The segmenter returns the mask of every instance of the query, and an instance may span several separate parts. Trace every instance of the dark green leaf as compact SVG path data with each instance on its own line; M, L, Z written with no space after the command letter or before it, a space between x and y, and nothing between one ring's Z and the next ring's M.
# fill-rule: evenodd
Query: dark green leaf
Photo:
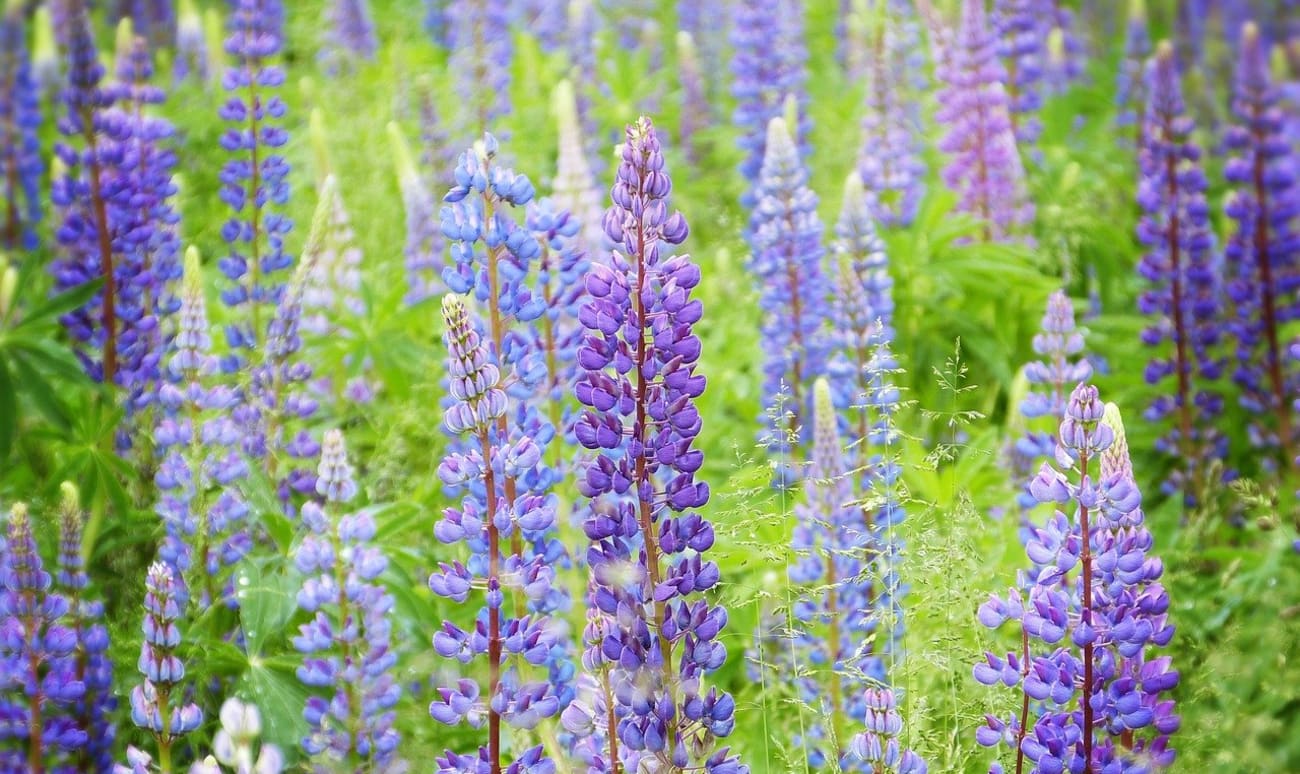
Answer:
M34 368L23 357L15 356L10 361L18 380L23 386L23 392L47 420L61 431L66 432L71 428L67 409L60 400L54 387Z
M29 312L14 329L18 330L52 320L65 313L83 306L91 300L102 284L102 279L97 278L91 281L51 298Z
M296 597L301 581L296 569L288 562L277 558L269 561L246 561L236 569L234 577L237 598L240 606L241 625L250 655L266 655L266 645L282 633L296 610Z

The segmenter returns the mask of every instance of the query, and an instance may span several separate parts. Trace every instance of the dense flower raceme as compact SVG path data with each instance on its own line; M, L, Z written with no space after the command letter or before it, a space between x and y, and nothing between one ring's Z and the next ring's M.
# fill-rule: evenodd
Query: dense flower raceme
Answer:
M961 22L948 63L940 69L945 84L939 98L938 120L947 126L947 133L939 145L950 157L942 175L946 184L959 194L958 208L979 218L983 223L984 241L1001 241L1024 229L1033 218L1033 204L1027 200L1024 175L1010 118L1007 95L1003 85L1007 76L996 56L996 40L987 22L983 0L963 0Z
M1033 351L1043 359L1025 365L1024 375L1031 388L1019 407L1020 415L1029 422L1050 418L1052 428L1058 427L1064 417L1069 395L1075 385L1088 379L1092 374L1091 362L1083 355L1084 345L1083 334L1076 328L1073 304L1064 292L1057 290L1049 297L1040 332L1035 335L1032 342ZM1024 510L1034 507L1036 501L1027 488L1039 462L1054 457L1056 444L1054 433L1031 431L1012 442L1011 457L1021 491L1017 498L1019 507Z
M701 153L698 132L712 122L712 107L706 96L705 87L698 51L693 37L689 32L679 31L676 36L677 54L681 92L680 116L678 128L678 138L692 164L698 163Z
M1222 439L1207 424L1221 410L1222 399L1207 388L1220 376L1225 364L1216 351L1221 335L1218 319L1218 277L1205 193L1207 182L1201 163L1201 151L1192 138L1194 123L1186 114L1174 54L1168 43L1162 43L1148 70L1148 104L1144 142L1139 158L1141 172L1136 199L1143 212L1137 234L1146 251L1137 268L1148 284L1139 299L1139 310L1154 319L1141 335L1144 345L1159 349L1144 371L1147 383L1157 385L1172 377L1174 390L1156 398L1144 416L1150 421L1169 421L1173 427L1157 447L1176 458L1179 467L1166 485L1166 491L1180 491L1188 503L1195 502L1208 461L1223 454Z
M420 173L405 137L396 123L389 123L387 128L394 155L399 187L404 207L406 231L403 252L407 289L404 299L407 304L416 304L442 293L441 274L447 263L445 242L442 236L435 198L430 189L429 181Z
M740 131L739 143L745 154L740 170L752 188L743 197L746 204L752 204L766 156L770 121L784 113L786 97L794 97L798 106L797 126L792 128L802 153L807 153L806 140L811 128L811 119L807 116L806 71L807 50L803 38L802 8L792 0L740 0L735 4L732 37L735 54L732 61L732 93L737 103L732 119Z
M722 87L721 79L725 77L726 69L724 58L727 40L727 26L724 22L728 14L727 3L723 0L677 0L677 19L679 31L689 35L697 50L700 71L705 91L711 95L716 94Z
M761 329L764 357L763 408L767 426L763 439L784 475L791 473L794 461L786 457L791 444L805 427L811 381L824 373L830 343L826 328L826 303L831 291L822 267L822 227L817 215L817 197L808 186L808 172L797 151L783 119L774 117L768 127L765 156L749 231L752 253L749 268L758 280L763 314Z
M182 640L178 623L182 618L182 603L177 597L178 585L172 570L165 564L157 562L148 569L144 604L143 637L138 667L145 680L132 690L130 699L132 720L136 726L150 733L156 741L159 767L164 771L169 771L172 747L182 737L194 731L202 724L203 714L197 704L186 702L185 667L177 652Z
M10 250L17 248L34 249L37 244L36 226L43 217L39 186L43 169L38 132L41 123L40 98L26 41L26 31L21 5L8 2L0 12L0 248Z
M124 0L116 4L116 13L120 15L121 20L128 20L146 39L152 49L169 48L175 43L177 22L175 3L164 0Z
M329 26L326 35L325 46L321 54L328 70L336 71L358 59L369 60L376 56L378 45L369 0L331 0L328 10Z
M1010 621L1018 622L1018 649L1004 656L991 652L973 670L979 683L1017 688L1023 696L1019 714L1004 718L988 714L976 737L980 744L991 747L1005 745L1015 753L1018 771L1027 758L1036 772L1087 771L1147 771L1167 767L1174 757L1168 738L1179 726L1171 701L1162 696L1179 683L1168 656L1156 656L1156 648L1167 646L1174 632L1166 617L1170 599L1159 582L1163 563L1149 553L1153 542L1145 525L1119 413L1112 403L1103 407L1095 387L1081 383L1071 394L1061 426L1055 467L1045 462L1030 487L1036 501L1058 508L1025 545L1032 567L1005 599L994 595L978 610L980 623L996 630Z
M309 532L297 549L294 562L305 578L298 596L298 606L313 617L301 626L292 644L305 657L297 672L299 679L316 693L308 699L304 714L311 731L302 741L303 749L322 770L369 770L379 772L399 769L394 755L400 738L393 725L401 689L390 672L398 659L392 649L390 615L395 602L378 579L387 567L387 560L378 547L371 545L376 530L372 516L364 510L342 515L336 511L347 507L358 491L340 431L334 429L325 434L315 491L324 501L322 506L311 500L301 508L301 519Z
M1236 346L1236 365L1232 377L1242 390L1242 403L1256 417L1251 427L1254 445L1277 448L1284 468L1294 464L1296 441L1291 401L1300 386L1300 373L1283 349L1282 328L1300 315L1300 239L1293 227L1300 205L1296 158L1285 128L1279 90L1270 77L1265 44L1257 27L1250 23L1242 33L1233 112L1237 123L1227 130L1224 143L1231 155L1224 175L1236 188L1225 209L1237 226L1224 251L1228 266L1227 295L1236 315L1227 325Z
M55 587L68 601L68 625L76 631L75 679L82 681L85 690L72 709L75 722L87 733L86 744L77 752L78 771L107 773L113 769L113 748L117 730L113 714L118 704L113 688L113 663L108 654L109 634L103 622L104 608L102 603L87 596L89 582L81 553L84 519L77 489L65 481L59 521L59 546Z
M667 206L671 188L658 138L649 119L643 118L628 127L604 228L616 246L609 265L595 264L586 280L588 299L580 315L587 334L579 353L578 399L586 408L574 429L581 445L598 453L578 482L581 493L594 502L584 530L591 543L587 556L592 586L589 602L596 608L583 661L589 673L608 674L607 714L596 717L594 707L579 698L564 715L567 729L582 737L601 727L608 750L607 771L630 772L647 766L670 773L691 770L736 774L748 770L714 741L732 733L735 701L715 687L705 690L703 678L723 665L727 651L718 638L728 619L725 610L698 596L718 585L718 566L703 556L714 542L713 526L696 511L710 499L708 485L695 479L703 454L692 446L702 422L694 403L705 387L705 378L695 373L701 345L691 328L702 315L702 305L689 297L701 273L687 256L665 256L662 251L685 240L688 230L684 217Z
M874 218L887 226L908 226L916 216L924 187L925 167L920 155L919 109L914 80L915 65L906 47L917 45L915 23L890 3L870 36L864 64L867 79L866 104L862 121L862 143L857 160L857 171L865 185Z
M600 24L598 13L593 0L568 0L567 7L566 47L570 64L568 79L575 87L575 107L585 144L588 161L596 171L603 168L602 163L608 154L594 110L594 102L598 96L608 94L608 85L599 73L596 49Z
M1145 68L1152 47L1146 12L1145 0L1130 0L1127 19L1123 55L1120 61L1117 79L1116 98L1118 107L1117 125L1122 128L1127 127L1136 141L1135 146L1143 145L1144 131L1143 126L1147 100Z
M166 530L158 557L173 571L176 598L182 603L191 600L201 605L235 601L223 572L249 553L253 542L245 522L249 511L237 485L248 476L248 465L242 454L243 431L232 413L239 395L225 382L213 351L198 252L192 246L186 253L178 326L164 370L164 382L159 391L159 415L153 438L161 460L154 478L159 493L155 508Z
M567 15L563 12L565 4L562 0L519 0L517 12L520 26L536 38L543 51L552 52L560 49L566 41Z
M509 88L511 79L510 69L514 54L509 27L510 3L499 0L452 0L448 14L451 57L448 70L461 74L456 80L458 92L465 107L463 114L465 125L459 128L460 136L473 137L488 130L496 120L510 112Z
M927 774L928 766L924 760L911 750L902 747L899 740L902 729L902 718L897 709L894 692L887 688L867 688L862 702L865 707L865 730L850 740L850 751L856 760L866 764L867 770L877 774Z
M602 196L584 150L583 133L576 94L571 82L566 80L556 85L553 98L557 124L558 142L556 172L552 184L552 196L557 208L567 210L576 221L579 229L577 247L594 259L602 260L609 243L601 226L602 213L601 200Z
M225 699L220 709L219 718L221 726L212 742L212 753L200 761L195 761L188 774L255 774L280 774L284 767L283 753L274 744L264 743L255 751L254 747L261 733L261 717L256 705L247 704L234 697Z
M195 0L180 0L178 7L178 18L176 54L173 66L173 78L178 83L192 78L197 83L207 85L211 77L213 65L203 18L195 4Z
M0 708L6 721L0 732L0 765L7 771L26 771L48 767L52 770L75 763L85 751L89 731L77 721L77 710L85 698L86 684L78 675L79 633L68 596L52 588L52 578L39 555L26 505L16 504L11 508L6 529L3 569L0 582L0 677L7 688L0 697Z
M293 224L283 213L289 197L288 163L280 151L289 139L282 124L287 108L277 92L285 78L283 69L271 62L283 46L284 11L279 0L237 0L228 19L229 34L224 45L231 64L222 77L222 86L229 94L218 115L229 124L221 139L221 147L232 156L222 170L220 196L233 212L222 228L222 238L229 246L229 253L218 262L229 283L220 296L234 312L234 319L225 330L233 353L223 365L231 371L266 344L268 319L284 292L284 283L275 277L292 267L293 259L284 249L284 240Z
M1042 105L1042 79L1046 61L1046 39L1043 34L1041 16L1045 3L1035 0L995 0L991 19L997 53L1004 66L1008 110L1018 142L1026 147L1036 142L1042 127L1037 113Z

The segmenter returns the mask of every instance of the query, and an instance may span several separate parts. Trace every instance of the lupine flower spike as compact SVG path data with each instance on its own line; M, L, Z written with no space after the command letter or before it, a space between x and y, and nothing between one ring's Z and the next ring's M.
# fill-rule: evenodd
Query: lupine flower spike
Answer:
M1055 464L1044 463L1030 487L1036 501L1058 508L1042 527L1035 527L1025 547L1032 566L1006 598L993 595L979 608L978 621L993 630L1017 621L1019 649L1004 656L990 651L973 670L977 682L1018 689L1023 699L1018 713L1005 718L989 714L975 735L981 746L1010 748L1018 772L1029 762L1035 771L1127 771L1143 766L1165 769L1175 757L1168 738L1180 725L1171 701L1161 696L1176 686L1179 678L1168 656L1155 656L1156 648L1167 646L1174 632L1167 615L1170 599L1159 582L1163 564L1149 553L1153 539L1146 529L1118 409L1102 404L1094 386L1082 384L1074 388L1061 423Z
M587 556L592 586L590 600L601 620L590 630L584 664L610 676L604 715L597 717L594 705L581 705L564 716L571 732L590 734L598 723L608 748L607 770L618 774L648 769L675 772L698 770L720 774L741 774L749 770L716 742L733 731L735 700L715 687L705 690L704 678L722 666L727 652L719 638L728 619L725 610L700 597L719 583L718 566L704 557L714 541L713 526L696 511L709 501L709 485L694 478L704 458L693 445L702 423L694 402L705 389L705 378L695 373L701 345L692 328L702 315L701 303L689 297L702 276L687 255L665 256L662 252L684 241L689 231L681 213L669 210L671 186L654 126L644 117L627 128L610 208L603 219L607 235L616 245L609 265L595 264L586 281L589 298L580 315L588 334L579 353L578 399L586 408L574 429L581 444L598 454L578 483L582 494L594 502L584 529L591 543Z
M88 732L77 722L76 711L85 697L85 682L78 677L79 638L68 597L52 588L52 578L38 552L26 506L18 502L10 510L6 532L3 571L0 582L0 657L6 665L6 677L14 686L0 697L0 706L6 721L0 732L0 762L6 771L27 772L59 771L85 752Z
M452 53L448 69L462 75L456 81L460 96L467 108L464 112L468 125L462 129L465 136L472 137L490 130L496 120L510 112L509 88L511 79L510 68L514 53L509 30L509 4L500 0L454 0L447 16L450 20L450 48Z
M221 726L212 742L212 754L194 764L188 774L281 774L284 767L284 756L274 744L264 743L254 751L262 727L260 713L255 705L245 703L232 696L225 700L220 709L219 717Z
M429 188L429 182L420 174L410 147L400 129L395 123L389 123L387 128L393 151L399 186L405 211L406 235L403 251L407 282L407 291L404 297L405 303L413 305L442 293L441 274L447 264L446 249L437 214L437 204Z
M1224 454L1223 441L1206 423L1221 411L1222 399L1210 389L1225 365L1216 352L1221 333L1217 320L1218 282L1205 194L1207 182L1201 163L1201 150L1193 140L1194 121L1186 114L1173 48L1163 41L1148 69L1148 104L1144 145L1140 150L1141 175L1136 199L1144 214L1138 226L1138 239L1147 250L1137 269L1149 285L1139 298L1139 310L1153 319L1141 338L1146 346L1159 348L1144 372L1147 383L1155 386L1173 376L1173 393L1157 397L1144 416L1150 421L1169 421L1172 426L1157 447L1177 460L1178 468L1165 486L1165 492L1179 491L1187 504L1194 504L1205 482L1205 472L1211 460Z
M1141 147L1144 143L1144 126L1147 97L1145 69L1152 47L1147 19L1145 0L1130 0L1126 26L1125 42L1117 78L1116 99L1118 104L1117 125L1130 131L1134 139L1133 147Z
M897 12L891 7L880 12L881 17L871 31L864 67L868 81L862 127L862 142L857 161L857 169L869 198L872 216L883 225L905 227L915 220L924 186L925 167L920 157L917 122L920 107L915 102L909 76L914 67L905 48L909 43L908 33L915 39L915 31L908 21L896 18Z
M296 674L314 692L303 711L311 732L301 741L304 752L323 770L361 770L386 771L394 764L399 735L393 726L401 689L390 672L397 659L392 649L390 616L394 602L378 578L387 569L387 558L371 543L375 535L375 524L368 511L340 514L358 493L341 432L332 429L325 435L315 488L324 505L309 500L301 509L301 520L309 531L295 554L295 564L305 579L298 596L298 606L313 617L302 625L292 644L305 656Z
M197 704L185 702L185 667L177 652L181 642L181 634L178 624L182 617L182 608L177 596L177 581L170 567L161 563L155 563L148 569L144 605L143 640L138 665L144 681L133 689L130 700L133 723L153 735L157 746L157 769L164 774L170 774L173 745L182 737L194 731L202 724L203 714Z
M865 707L865 731L853 737L849 749L855 759L866 764L873 774L928 774L928 764L910 749L903 748L899 740L902 730L902 718L897 709L894 692L888 688L868 688L862 700Z
M20 247L31 251L37 244L36 226L41 219L40 180L43 168L38 133L41 124L40 95L27 44L22 1L8 0L0 11L0 249L13 250Z
M566 210L577 222L579 229L578 247L593 259L602 260L608 245L601 223L603 211L601 207L601 194L584 149L580 117L577 111L576 93L570 81L565 80L556 85L553 100L558 132L557 170L552 183L552 198L558 208Z
M817 198L808 186L808 170L800 159L784 118L773 118L768 127L765 155L749 232L753 252L749 268L759 281L763 318L761 330L764 353L763 406L770 425L765 431L764 442L776 458L779 482L792 474L793 460L786 457L791 439L806 430L811 381L824 373L829 345L826 323L826 299L830 297L829 286L822 268L822 227L817 215Z
M1285 129L1279 89L1271 79L1266 48L1258 27L1250 22L1242 31L1233 113L1237 123L1228 129L1224 141L1231 155L1224 175L1236 188L1225 209L1237 226L1224 251L1228 268L1227 295L1236 312L1228 327L1236 344L1236 365L1232 377L1242 391L1242 403L1253 416L1251 436L1254 445L1282 453L1271 461L1286 470L1296 465L1297 440L1291 403L1300 384L1295 362L1284 353L1281 329L1300 315L1296 292L1300 285L1300 236L1294 232L1294 221L1299 209L1296 157Z
M180 0L177 35L177 48L172 78L178 83L191 78L198 84L207 85L210 81L213 70L203 18L193 0Z
M378 47L369 0L331 0L328 11L329 26L322 56L327 70L332 73L356 64L356 60L370 60L375 57Z
M681 102L678 138L691 164L699 163L701 153L699 131L712 123L712 109L705 92L705 84L695 40L689 32L679 31L676 38L679 79L681 86Z
M1018 142L1023 147L1029 147L1036 142L1042 128L1038 113L1042 103L1041 82L1046 62L1045 37L1042 33L1039 3L1032 0L996 0L993 4L992 29L995 36L997 52L1005 70L1005 83L1010 120Z
M1006 77L995 51L996 40L987 22L983 0L963 0L961 25L952 48L949 62L939 69L944 81L937 118L949 128L939 147L951 157L943 173L944 180L959 196L958 209L976 216L983 223L982 236L984 241L1001 241L1024 229L1033 218L1033 207L1026 197L1024 174L1009 113L1008 98L1003 85Z

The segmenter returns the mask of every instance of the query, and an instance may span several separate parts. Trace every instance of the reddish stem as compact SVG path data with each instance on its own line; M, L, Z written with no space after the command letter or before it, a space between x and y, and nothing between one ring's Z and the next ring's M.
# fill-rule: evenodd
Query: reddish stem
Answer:
M1094 644L1089 640L1083 647L1084 672L1081 699L1083 719L1083 755L1087 772L1091 772L1092 766L1093 730L1095 723L1091 698L1094 686ZM1089 507L1080 503L1082 586L1082 606L1081 617L1085 626L1092 627L1092 561L1090 538ZM1087 481L1089 458L1086 448L1080 451L1080 468L1082 480Z

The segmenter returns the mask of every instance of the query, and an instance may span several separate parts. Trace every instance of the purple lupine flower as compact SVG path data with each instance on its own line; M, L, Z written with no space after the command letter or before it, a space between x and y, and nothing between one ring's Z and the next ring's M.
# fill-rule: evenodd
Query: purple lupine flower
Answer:
M1037 501L1058 508L1042 527L1035 527L1026 547L1034 571L1004 598L992 595L977 614L981 624L995 630L1010 620L1019 623L1019 649L1004 656L989 651L973 671L978 683L1018 688L1023 698L1019 713L1006 718L990 715L975 736L984 747L1008 746L1016 756L1017 771L1029 760L1037 771L1126 771L1144 765L1163 769L1174 760L1168 737L1179 727L1172 701L1162 697L1179 682L1167 656L1156 656L1156 648L1167 646L1174 632L1168 620L1169 597L1159 582L1163 563L1149 553L1153 541L1145 526L1118 409L1101 403L1095 386L1080 384L1071 395L1060 428L1055 467L1045 462L1030 487Z
M916 91L909 88L908 72L913 69L905 46L916 44L915 27L907 20L898 18L890 5L890 11L875 32L864 64L868 81L865 110L862 121L862 142L857 161L857 170L866 189L872 214L876 220L887 226L909 226L915 218L924 188L925 166L921 158L920 133L917 121L920 106L911 100Z
M1079 80L1084 74L1086 59L1086 43L1078 33L1075 11L1059 0L1048 0L1049 4L1044 13L1039 14L1040 34L1045 43L1046 58L1044 62L1043 85L1049 93L1056 94L1063 93L1070 84Z
M578 112L577 95L570 81L565 80L556 85L553 97L557 122L558 142L556 172L552 182L552 198L558 208L567 210L579 225L577 246L591 258L600 260L610 245L601 225L603 213L600 190L584 149L581 118Z
M535 38L544 52L550 53L561 49L565 42L567 22L567 0L518 0L518 23Z
M1029 225L1033 217L1033 206L1026 197L1024 174L1008 109L1008 98L1003 86L1007 76L996 57L994 36L987 23L983 0L963 0L962 21L947 64L940 68L944 86L940 96L938 118L949 128L939 147L951 157L942 174L947 185L959 194L958 209L982 220L982 241L1002 241Z
M423 19L423 26L430 39L437 45L445 47L449 43L448 39L449 35L447 17L447 8L448 0L424 0L425 13Z
M567 11L566 46L570 65L568 80L575 88L575 108L586 144L585 148L589 163L594 170L602 169L604 158L608 151L595 115L594 102L598 96L608 96L609 88L605 80L600 77L596 49L600 27L600 20L592 0L569 0Z
M109 634L103 622L105 608L101 602L85 597L89 583L81 554L84 518L79 501L79 493L72 484L66 482L61 486L63 497L60 513L58 564L55 586L68 601L68 622L76 632L75 677L84 685L84 692L73 707L72 714L77 724L87 734L85 744L77 753L77 771L105 774L113 769L113 749L116 736L116 725L113 715L118 703L113 691L113 663L108 654Z
M158 765L163 772L170 771L171 750L175 742L202 725L203 713L197 704L185 702L185 665L176 654L182 640L178 622L182 617L182 603L178 598L178 584L170 566L156 561L148 570L144 603L143 638L138 667L145 680L132 690L130 701L132 722L138 727L152 734L158 746Z
M770 121L763 166L759 179L749 233L753 250L749 270L758 278L763 316L761 332L764 355L763 408L767 424L764 441L778 458L779 477L791 473L791 460L785 459L792 437L806 427L810 382L825 371L828 348L826 301L830 288L822 269L822 227L817 215L817 197L808 186L808 174L782 117Z
M154 479L159 492L155 510L164 523L165 535L158 558L172 570L175 596L182 605L191 600L202 605L235 602L225 571L246 556L253 544L245 523L249 510L237 485L248 476L248 465L241 453L244 435L231 410L238 404L238 394L220 378L212 345L198 251L192 247L187 250L177 329L164 370L165 380L159 391L159 418L152 437L160 460Z
M1144 416L1151 422L1172 422L1171 430L1157 447L1176 458L1179 468L1165 485L1165 492L1180 491L1189 505L1199 496L1207 463L1224 453L1222 440L1207 423L1222 410L1222 399L1208 388L1225 367L1215 351L1220 335L1217 319L1218 274L1205 196L1207 182L1201 163L1201 150L1192 139L1194 123L1186 114L1172 46L1162 41L1148 71L1148 105L1144 143L1139 156L1141 175L1136 199L1144 214L1138 226L1138 238L1147 250L1139 265L1139 272L1149 285L1139 298L1139 310L1154 319L1142 335L1144 345L1160 348L1145 370L1146 383L1156 385L1173 376L1175 383L1173 394L1158 396Z
M56 770L81 756L87 743L87 730L78 723L76 712L86 693L85 683L78 678L78 633L75 619L70 620L70 599L52 588L52 577L44 568L33 534L26 505L19 503L12 506L8 520L0 590L0 656L5 664L7 689L0 700L5 723L0 733L0 763L9 771Z
M211 77L212 67L203 17L195 6L193 0L180 0L178 18L176 52L173 68L173 79L178 83L192 77L197 83L206 85Z
M440 656L467 664L485 655L490 668L486 692L472 678L441 686L428 711L435 720L450 725L466 722L476 729L488 725L488 739L475 756L461 756L449 750L439 761L440 772L501 771L502 722L528 730L560 710L559 688L550 681L525 681L527 668L544 666L557 646L556 633L546 614L525 615L520 602L541 603L550 592L552 570L538 554L526 562L518 545L520 532L525 526L549 528L554 521L554 503L527 496L512 498L514 487L504 486L519 467L539 461L542 449L527 436L515 441L499 432L499 423L508 418L510 400L502 386L501 373L489 343L481 338L461 298L448 294L443 301L452 402L444 412L445 429L477 442L478 449L450 452L438 470L441 480L468 490L459 508L448 508L434 530L440 542L466 544L474 555L468 565L458 560L443 564L428 580L433 593L463 604L475 588L485 590L484 603L470 632L447 620L434 638L434 647ZM526 750L508 765L514 770L530 759L545 760L540 746ZM506 611L507 593L514 599L515 617Z
M1258 27L1251 23L1243 28L1233 110L1237 124L1228 129L1223 141L1231 156L1223 174L1237 188L1226 206L1226 214L1238 224L1224 251L1230 277L1225 285L1236 315L1227 327L1236 343L1236 361L1233 378L1242 390L1241 402L1254 416L1251 429L1252 444L1281 451L1283 468L1294 465L1296 441L1290 398L1300 386L1300 374L1283 351L1278 330L1300 315L1295 291L1300 287L1300 236L1294 232L1294 220L1300 208L1296 161L1285 127L1279 92L1270 77L1266 51Z
M261 716L255 705L245 703L234 697L225 699L220 709L219 716L221 725L212 742L213 753L191 767L189 774L223 774L223 766L228 767L233 774L280 774L284 768L283 754L275 744L262 743L255 753L254 746L261 734Z
M579 482L580 492L594 503L583 528L591 543L587 555L592 585L591 601L604 618L599 660L608 665L617 728L605 728L606 739L618 741L612 771L630 771L634 763L673 772L697 767L707 772L743 774L749 770L715 742L734 729L734 699L714 686L706 691L703 678L724 665L727 650L719 638L727 619L726 611L699 597L720 582L717 565L704 557L714 540L713 526L695 510L709 501L709 485L694 478L704 459L693 445L702 423L693 402L704 392L705 378L695 373L701 345L691 329L703 314L700 302L689 297L702 275L688 256L663 256L663 249L684 242L689 230L681 213L668 210L671 185L653 125L644 117L627 127L611 205L604 218L605 233L616 245L609 265L595 264L585 281L589 296L580 317L588 333L577 357L582 372L575 393L586 409L574 428L580 444L598 453Z
M223 303L232 308L234 321L226 326L226 336L233 353L222 365L229 371L239 367L249 356L248 349L259 353L266 344L268 315L284 294L284 284L275 277L293 266L293 257L284 251L284 240L293 224L283 213L289 197L288 163L279 150L286 145L289 136L281 124L287 108L277 92L285 77L283 68L271 63L283 44L284 11L279 0L237 0L228 20L229 34L223 47L233 61L222 77L222 86L230 94L218 115L229 124L221 139L222 148L233 156L222 169L220 198L234 211L222 228L222 237L231 251L218 262L230 285L221 292Z
M43 170L38 133L41 123L40 96L26 42L25 20L20 5L9 3L0 12L0 248L32 250L37 246L36 226L42 218L40 187Z
M315 487L325 503L306 502L300 516L309 533L296 549L295 563L304 578L297 605L313 617L301 626L292 644L305 657L296 674L313 692L303 712L311 731L302 740L302 748L318 767L383 771L394 762L400 735L394 727L395 707L401 695L401 687L391 674L397 658L392 649L390 614L395 602L378 579L389 563L379 548L372 545L376 527L369 511L341 514L358 492L341 433L332 429L325 434Z
M1025 379L1032 386L1019 407L1020 414L1029 422L1050 417L1052 426L1058 426L1064 418L1069 396L1075 385L1088 379L1092 374L1091 362L1083 355L1084 345L1083 334L1076 328L1073 304L1063 291L1057 290L1049 297L1040 330L1031 341L1034 352L1044 359L1028 363L1024 368ZM1024 479L1016 484L1024 486L1018 497L1018 504L1023 511L1037 504L1027 486L1041 461L1054 457L1056 443L1052 434L1030 431L1013 442L1012 456L1017 462L1016 476Z
M739 0L735 4L731 41L735 49L732 65L732 93L737 103L732 119L740 131L739 144L745 154L740 169L750 188L743 198L745 204L753 204L767 152L766 146L771 119L783 116L787 97L794 97L797 107L797 126L792 127L801 154L807 154L807 138L812 126L807 110L806 73L807 50L803 38L802 4L789 0Z
M888 688L868 688L863 697L866 730L854 736L850 742L850 751L855 759L867 764L870 770L876 774L928 774L928 764L912 750L903 748L898 739L902 730L902 718L897 709L894 692Z
M653 22L659 6L651 0L598 0L602 15L617 33L617 43L622 49L632 51L642 42L646 21Z
M175 3L170 0L124 0L118 4L119 19L129 19L134 29L147 39L150 47L154 49L171 48L175 42L177 31L177 22L175 10Z
M116 189L114 168L121 165L121 147L107 136L112 129L105 114L115 95L103 86L104 68L100 65L84 0L59 0L55 7L61 21L62 46L67 57L67 81L61 94L66 111L57 124L65 141L55 145L56 160L63 165L64 174L53 181L50 199L63 217L56 234L61 256L51 264L57 289L68 289L102 277L103 284L96 298L83 307L67 314L61 319L73 340L79 344L77 355L92 378L116 385L121 322L116 312L121 258L113 243L113 228L109 198Z
M367 310L362 294L361 267L364 256L334 174L327 173L319 189L318 207L324 209L323 216L313 220L312 229L321 228L320 234L309 235L308 241L317 251L312 255L304 255L303 262L308 268L305 273L302 294L302 311L301 328L304 334L322 340L347 334L347 320L364 317ZM313 121L313 136L317 124ZM319 115L313 111L313 119Z
M688 34L695 44L704 91L708 94L714 94L722 86L718 81L725 73L724 51L727 43L727 28L723 22L729 14L726 0L677 0L676 15L679 31Z
M1126 26L1125 41L1117 78L1116 97L1118 108L1116 124L1121 128L1131 127L1135 140L1134 147L1141 147L1144 143L1144 115L1147 101L1145 67L1152 50L1152 45L1148 25L1145 0L1130 0Z
M388 127L406 219L406 235L403 249L407 283L407 291L403 298L408 305L414 305L443 292L441 273L447 264L446 249L438 218L436 201L429 189L428 181L419 173L407 142L396 124L390 123Z
M378 50L378 45L369 0L331 0L327 13L329 24L326 34L325 47L321 54L328 71L335 72L346 66L354 66L357 60L373 60Z
M447 15L449 19L450 71L461 75L456 81L459 95L466 109L462 111L466 125L460 129L463 136L472 137L490 130L497 119L508 114L511 108L509 90L514 52L509 26L509 3L502 0L453 0Z
M31 52L31 66L38 93L42 97L53 101L57 98L63 87L63 75L60 63L59 43L56 43L56 31L54 25L54 14L58 13L62 22L61 31L67 31L66 5L53 3L40 4L30 16L33 38Z
M994 0L991 21L997 54L1004 67L1008 112L1018 143L1026 147L1033 145L1041 132L1041 123L1038 114L1042 104L1042 78L1046 63L1045 36L1041 34L1043 3L1053 0Z
M676 37L681 98L680 115L678 129L680 142L690 163L698 165L701 155L701 150L698 132L712 123L712 107L707 98L701 65L694 40L689 32L679 31Z

